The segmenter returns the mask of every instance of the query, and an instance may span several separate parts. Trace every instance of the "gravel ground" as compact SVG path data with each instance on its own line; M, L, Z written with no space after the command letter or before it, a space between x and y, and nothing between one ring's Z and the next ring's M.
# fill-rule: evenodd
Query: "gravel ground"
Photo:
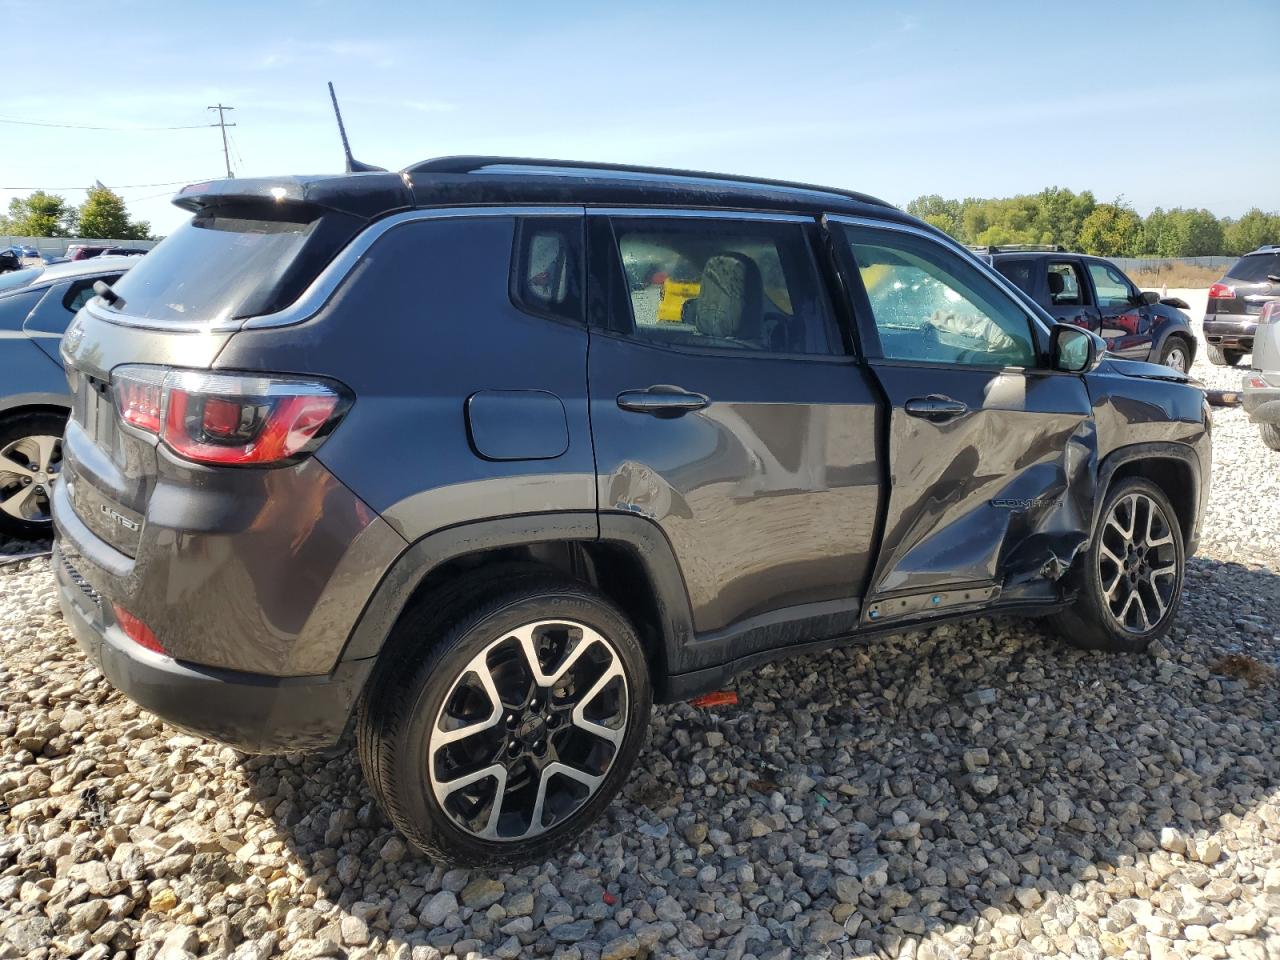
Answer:
M1216 410L1213 496L1202 546L1189 568L1185 605L1172 635L1144 656L1107 656L1069 651L1026 622L982 620L780 663L739 680L740 706L709 711L678 705L656 710L650 743L624 793L574 853L513 873L445 871L408 851L374 808L349 744L330 757L248 758L166 727L113 692L79 655L58 614L44 561L0 566L0 958L349 957L714 957L1280 957L1280 634L1280 456L1265 449L1239 409ZM1197 364L1212 386L1237 387L1240 376Z

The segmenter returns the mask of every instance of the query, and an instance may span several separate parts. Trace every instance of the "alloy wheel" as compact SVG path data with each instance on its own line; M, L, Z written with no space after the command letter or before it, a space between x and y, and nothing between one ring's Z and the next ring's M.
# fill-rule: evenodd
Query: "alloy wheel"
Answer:
M18 520L30 523L47 523L51 521L52 488L61 467L61 437L46 435L31 435L12 441L0 450L0 511Z
M1161 506L1151 497L1135 492L1119 498L1113 504L1102 529L1098 557L1098 572L1105 603L1115 623L1128 633L1146 633L1161 621L1173 600L1179 583L1178 556L1171 525Z
M1165 359L1165 365L1179 372L1184 373L1188 372L1189 364L1187 354L1184 348L1180 346L1172 346Z
M575 621L545 620L525 624L493 640L465 666L444 698L428 737L428 773L435 799L454 824L471 835L491 842L531 839L563 823L596 794L612 766L626 732L630 706L627 681L620 656L609 640L592 628Z

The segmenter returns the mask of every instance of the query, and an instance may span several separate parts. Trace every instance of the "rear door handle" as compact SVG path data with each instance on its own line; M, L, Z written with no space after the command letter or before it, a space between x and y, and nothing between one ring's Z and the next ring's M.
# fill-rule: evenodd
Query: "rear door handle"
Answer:
M667 385L656 385L646 389L625 391L617 396L617 405L622 409L631 412L642 413L664 419L676 418L690 412L706 408L710 403L710 399L704 395L687 391L678 387Z
M968 412L968 408L965 403L943 396L931 395L927 397L908 399L904 404L904 410L908 415L925 419L935 422L940 422L956 418Z

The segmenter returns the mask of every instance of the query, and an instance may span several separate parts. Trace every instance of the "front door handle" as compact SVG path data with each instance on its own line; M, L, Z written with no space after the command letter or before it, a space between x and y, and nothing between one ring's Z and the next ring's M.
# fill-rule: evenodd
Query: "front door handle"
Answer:
M704 395L687 391L678 387L667 385L656 385L645 389L625 391L617 396L617 405L622 409L631 412L642 413L664 419L676 418L690 412L706 408L710 403L710 399Z
M908 415L925 419L935 422L941 422L956 418L968 412L968 408L965 403L943 396L931 395L927 397L908 399L904 404L904 410Z

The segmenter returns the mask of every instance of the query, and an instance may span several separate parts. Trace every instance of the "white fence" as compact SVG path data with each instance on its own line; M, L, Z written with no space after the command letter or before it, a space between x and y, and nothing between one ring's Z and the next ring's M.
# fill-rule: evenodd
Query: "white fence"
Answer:
M135 249L152 249L159 241L153 240L133 240L78 238L25 237L0 235L0 249L15 245L36 248L41 256L63 256L70 244L82 244L129 247Z

